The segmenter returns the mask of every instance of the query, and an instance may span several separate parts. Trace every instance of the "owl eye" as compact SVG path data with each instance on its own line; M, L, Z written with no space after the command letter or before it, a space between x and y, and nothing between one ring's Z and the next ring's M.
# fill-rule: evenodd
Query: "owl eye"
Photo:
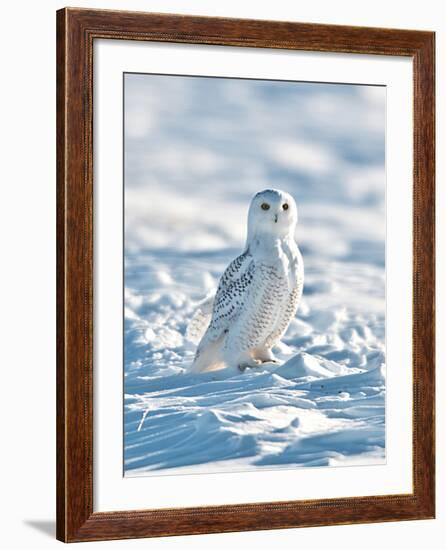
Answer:
M284 211L285 210L288 210L289 206L287 203L284 203L282 207Z
M266 211L267 210L269 210L270 206L268 203L262 203L261 206L262 209Z

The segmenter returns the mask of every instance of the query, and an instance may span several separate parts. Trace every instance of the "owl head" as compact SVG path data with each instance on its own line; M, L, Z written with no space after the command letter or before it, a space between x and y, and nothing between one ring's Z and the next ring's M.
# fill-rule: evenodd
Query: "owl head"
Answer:
M281 238L288 236L293 236L297 222L297 207L293 197L289 194L283 191L275 189L267 189L257 193L251 201L248 214L248 234L247 245L255 237L260 237L266 234L274 237Z

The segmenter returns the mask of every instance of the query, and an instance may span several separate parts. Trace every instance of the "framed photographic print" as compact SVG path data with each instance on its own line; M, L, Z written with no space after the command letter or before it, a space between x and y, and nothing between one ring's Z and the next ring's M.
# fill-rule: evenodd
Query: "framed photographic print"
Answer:
M58 338L57 361L57 537L66 542L433 518L434 505L434 32L415 31L66 8L57 13Z

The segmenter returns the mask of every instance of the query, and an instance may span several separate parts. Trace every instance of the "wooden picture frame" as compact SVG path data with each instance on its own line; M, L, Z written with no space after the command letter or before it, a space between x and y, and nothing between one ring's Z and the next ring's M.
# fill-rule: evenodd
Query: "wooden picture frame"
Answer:
M264 21L65 8L57 12L57 539L68 542L238 531L433 518L435 509L434 400L434 64L435 36L432 32ZM216 506L174 509L124 510L117 512L93 512L93 391L93 144L92 140L93 110L93 41L99 39L148 41L366 54L409 57L413 60L414 126L413 175L413 492L409 494Z

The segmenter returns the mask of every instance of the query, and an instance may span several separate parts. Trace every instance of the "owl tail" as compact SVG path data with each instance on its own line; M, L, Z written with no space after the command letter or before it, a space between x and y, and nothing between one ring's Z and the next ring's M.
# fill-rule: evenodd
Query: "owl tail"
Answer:
M214 341L207 340L205 335L199 345L190 371L194 373L205 372L209 372L219 370L225 368L225 364L222 357L222 352L224 340L224 336L223 335L218 339Z
M186 329L186 338L194 344L198 344L203 337L209 325L212 315L215 294L207 296L201 303L199 303L195 312Z

